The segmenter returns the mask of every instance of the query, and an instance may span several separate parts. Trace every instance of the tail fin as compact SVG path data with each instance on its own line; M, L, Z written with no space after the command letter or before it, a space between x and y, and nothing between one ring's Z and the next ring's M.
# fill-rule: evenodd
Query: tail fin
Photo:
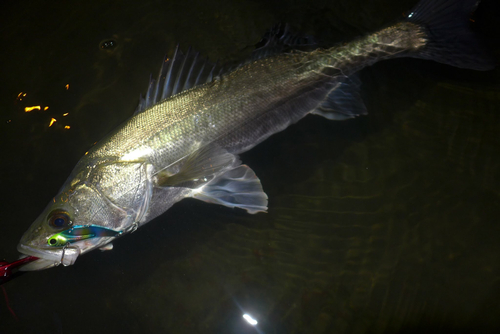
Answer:
M428 59L458 67L477 70L489 70L495 68L495 63L493 59L487 55L476 36L469 28L469 20L471 15L481 0L421 0L412 10L405 20L419 25L425 27L427 34L428 41L425 48L413 57L419 58Z

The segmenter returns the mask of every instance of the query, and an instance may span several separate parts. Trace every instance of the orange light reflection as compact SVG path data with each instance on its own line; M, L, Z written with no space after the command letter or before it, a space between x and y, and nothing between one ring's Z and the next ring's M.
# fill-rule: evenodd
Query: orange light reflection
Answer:
M23 92L20 92L17 97L16 100L22 101L23 97L25 97L27 94Z
M41 110L41 107L39 106L33 106L31 107L25 107L25 112L29 112L36 109L37 110Z

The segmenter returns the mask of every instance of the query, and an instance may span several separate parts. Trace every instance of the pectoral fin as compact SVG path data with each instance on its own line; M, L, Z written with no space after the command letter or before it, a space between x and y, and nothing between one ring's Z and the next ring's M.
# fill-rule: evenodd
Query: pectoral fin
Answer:
M268 198L264 192L259 179L255 174L252 169L245 165L241 165L227 171L201 187L193 190L192 197L206 202L223 205L232 208L236 207L241 208L252 214L259 212L266 212L267 208Z
M219 173L224 169L239 164L240 162L237 156L228 152L217 145L212 144L198 148L195 152L183 159L183 161L179 162L180 166L177 172L173 173L170 169L166 169L158 173L158 184L160 187L175 186L185 182L194 181Z

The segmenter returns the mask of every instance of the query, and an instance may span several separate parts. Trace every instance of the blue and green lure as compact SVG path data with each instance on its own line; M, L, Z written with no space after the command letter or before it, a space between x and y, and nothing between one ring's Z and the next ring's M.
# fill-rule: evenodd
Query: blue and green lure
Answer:
M117 231L110 229L94 225L81 226L75 226L70 229L55 234L48 239L49 246L58 247L64 246L68 244L87 239L98 237L112 237L119 236L122 232Z

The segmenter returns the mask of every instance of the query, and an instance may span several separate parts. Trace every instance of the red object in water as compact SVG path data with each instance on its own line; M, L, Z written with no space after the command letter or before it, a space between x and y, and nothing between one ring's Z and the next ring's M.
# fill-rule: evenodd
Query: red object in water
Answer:
M37 257L33 256L28 256L12 262L10 262L0 261L0 284L2 284L8 281L13 278L13 269L14 269L27 263L32 262L38 259Z

